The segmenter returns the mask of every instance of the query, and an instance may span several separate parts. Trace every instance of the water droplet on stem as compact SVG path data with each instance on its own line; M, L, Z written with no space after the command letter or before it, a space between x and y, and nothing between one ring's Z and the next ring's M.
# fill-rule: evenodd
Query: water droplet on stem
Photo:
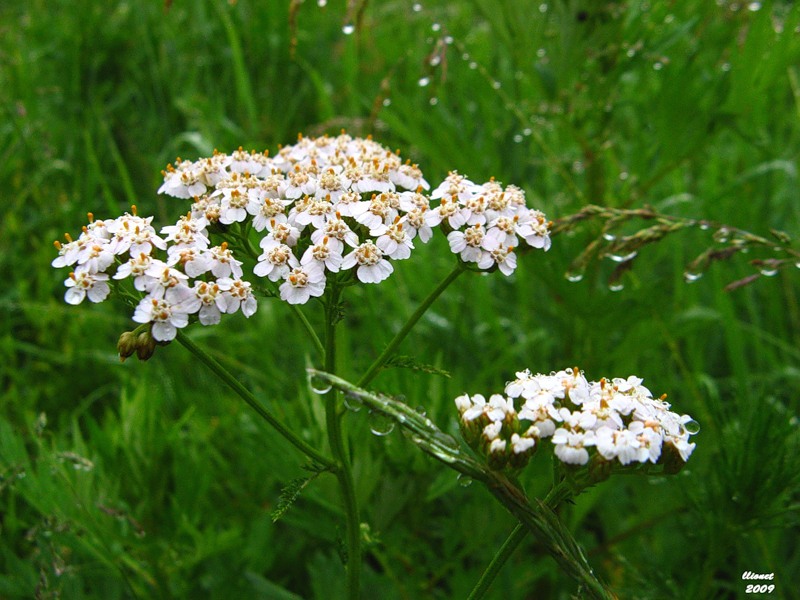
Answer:
M385 436L390 434L394 430L395 422L388 416L378 412L370 412L369 419L369 426L372 433L378 436Z
M313 392L317 394L322 395L329 393L331 391L332 387L331 383L326 380L318 375L314 374L309 376L309 385Z

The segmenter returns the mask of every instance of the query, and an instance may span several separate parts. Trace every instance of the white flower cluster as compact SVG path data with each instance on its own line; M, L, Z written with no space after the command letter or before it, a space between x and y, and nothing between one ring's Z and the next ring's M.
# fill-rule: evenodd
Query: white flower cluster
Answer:
M241 310L248 317L257 309L250 285L242 279L242 263L234 258L226 242L212 247L209 232L219 232L242 244L256 261L253 273L276 283L281 299L296 305L322 295L329 281L377 283L389 277L394 268L391 261L409 259L416 240L430 241L435 227L443 227L453 251L482 270L496 268L508 276L516 267L515 249L523 239L531 248L549 249L549 225L540 211L526 208L523 191L513 186L503 187L493 180L480 186L453 172L432 192L420 169L371 139L354 138L343 133L336 137L300 138L296 144L282 147L275 156L240 149L230 154L217 153L194 162L181 160L167 167L159 193L192 200L190 212L157 234L149 219L129 214L109 221L91 221L77 240L67 237L52 265L58 267L75 266L66 282L68 303L102 302L110 294L109 279L132 279L135 289L145 294L132 317L139 323L152 323L152 335L160 343L174 339L177 328L186 327L192 314L204 325L218 323L222 314ZM250 240L254 231L261 253L251 251ZM166 252L166 257L158 258L156 251Z
M112 220L94 220L90 213L90 221L76 241L67 235L67 244L56 243L60 255L51 263L55 267L75 267L64 283L68 288L64 299L71 304L80 304L86 297L92 302L102 302L110 294L109 276L116 280L132 279L134 288L144 294L134 312L133 320L140 323L152 323L152 336L156 341L165 342L174 339L177 329L187 326L190 315L196 314L203 325L219 323L221 313L233 313L240 310L248 317L256 311L256 301L251 292L250 284L242 280L241 263L235 259L226 244L210 248L205 219L185 217L175 226L162 228L161 238L151 225L152 217L138 217L134 211ZM167 253L163 260L156 256L156 249Z
M554 453L563 463L584 465L590 460L590 448L606 461L617 461L621 464L664 462L662 451L668 449L685 463L696 445L689 442L689 436L698 431L692 417L672 412L664 396L655 399L637 376L589 382L577 367L545 375L533 375L527 370L516 373L516 379L507 384L503 394L493 394L488 400L482 395L462 395L455 399L465 437L471 446L486 453L492 465L501 468L508 464L516 468L524 466L544 439L549 438L554 447Z
M179 160L166 170L160 192L180 198L193 198L191 217L225 225L248 222L262 236L259 242L262 252L253 273L280 283L280 298L298 305L323 294L329 275L353 269L358 280L364 283L380 283L394 271L391 261L409 259L416 239L426 244L432 237L434 227L443 225L453 251L482 269L496 267L508 276L516 267L515 249L521 239L534 248L548 249L550 244L548 225L542 212L526 208L523 191L513 186L504 188L494 180L480 186L453 172L432 192L420 169L371 139L354 138L343 133L337 137L299 138L296 144L281 148L275 157L240 149L230 155L220 154L193 162Z

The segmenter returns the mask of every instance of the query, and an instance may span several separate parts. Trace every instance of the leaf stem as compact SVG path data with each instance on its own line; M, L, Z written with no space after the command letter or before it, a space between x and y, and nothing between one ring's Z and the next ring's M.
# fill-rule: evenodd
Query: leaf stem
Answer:
M466 263L460 261L457 265L423 301L417 308L402 327L356 384L357 387L364 387L369 384L418 321L431 305L458 276L467 269Z
M190 339L185 333L178 331L176 340L180 343L204 364L245 401L250 407L282 436L306 456L328 471L337 472L339 468L336 462L325 456L309 444L300 438L274 417L236 377L214 358Z
M493 558L487 567L473 590L469 595L468 600L478 600L482 599L506 562L529 532L528 530L522 523L518 523Z

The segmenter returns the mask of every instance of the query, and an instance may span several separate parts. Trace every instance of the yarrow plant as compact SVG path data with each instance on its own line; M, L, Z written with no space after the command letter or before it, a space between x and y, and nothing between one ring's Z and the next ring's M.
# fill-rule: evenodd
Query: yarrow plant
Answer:
M342 426L345 404L342 392L363 401L412 432L412 441L450 467L486 483L494 494L545 546L558 563L593 597L610 598L610 592L596 578L575 540L551 510L582 487L565 479L540 504L532 504L512 480L544 443L552 445L556 458L568 465L664 465L662 472L676 472L695 449L689 441L694 421L670 411L664 397L654 398L637 377L589 382L577 368L540 376L521 370L501 394L456 397L463 437L475 453L467 456L452 439L421 414L396 401L364 390L433 302L462 272L495 270L507 276L515 271L520 252L550 249L551 224L540 210L528 207L523 189L493 180L479 184L454 171L433 188L416 165L369 138L355 138L343 132L339 136L303 137L275 153L238 150L193 161L178 159L163 171L164 181L158 192L188 203L176 223L155 229L152 217L138 217L137 209L113 219L96 220L92 213L78 238L58 242L53 267L70 269L65 296L67 303L101 302L114 295L128 303L138 327L122 334L117 347L122 358L150 359L157 346L179 341L309 460L313 477L288 488L274 519L279 518L311 479L326 471L337 478L344 508L347 584L349 598L360 597L361 526L348 448ZM235 312L251 318L262 300L278 298L290 306L321 357L312 388L324 397L329 454L286 427L232 374L181 331L192 324L208 326ZM335 377L336 327L342 320L345 292L350 285L382 283L392 275L396 262L409 259L418 244L430 242L438 229L446 238L457 265L423 301L354 385ZM300 309L316 300L324 312L324 331L316 331ZM489 587L485 577L475 590Z

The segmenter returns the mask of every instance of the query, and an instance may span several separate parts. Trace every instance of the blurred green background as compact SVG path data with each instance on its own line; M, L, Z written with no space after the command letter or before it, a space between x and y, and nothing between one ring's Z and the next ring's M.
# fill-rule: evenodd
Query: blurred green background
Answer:
M284 485L303 474L300 457L176 344L160 349L151 361L118 363L115 346L131 315L120 303L68 307L63 301L65 271L52 270L53 240L78 233L90 210L100 219L121 214L134 203L161 226L173 223L188 206L155 194L165 163L243 147L262 150L293 142L298 132L368 134L418 163L434 186L453 168L479 182L490 177L525 188L530 203L555 220L591 203L621 208L652 207L667 214L715 220L768 237L771 228L798 236L800 112L800 11L791 2L511 0L393 2L179 1L6 0L0 8L0 274L0 598L338 598L343 588L341 509L332 477L317 479L277 525L269 519ZM497 391L522 368L545 372L578 364L590 379L633 374L702 424L695 455L676 478L615 478L591 490L562 512L599 574L623 598L744 598L743 571L775 574L773 598L797 598L799 480L797 408L800 389L800 273L793 267L729 293L723 286L757 271L748 263L758 252L717 265L691 286L683 281L684 268L714 240L700 229L675 235L641 252L621 291L608 290L612 261L593 262L579 284L564 279L571 262L601 230L591 223L571 234L556 236L550 253L525 256L513 278L464 276L435 304L400 351L450 371L450 378L397 369L384 372L373 384L422 407L443 430L455 431L453 396ZM370 435L366 414L347 418L363 520L368 524L364 598L465 598L514 523L483 489L459 485L454 474L416 452L398 432L381 439ZM324 411L302 375L313 355L286 306L263 300L254 318L230 317L217 327L191 330L192 336L240 377L276 415L324 448ZM354 378L452 265L446 241L439 236L382 285L353 289L340 342L351 353L341 373ZM575 588L531 539L514 554L490 592L492 598L568 598ZM525 477L532 496L548 490L549 466L543 456ZM305 311L315 323L321 317L311 303Z

